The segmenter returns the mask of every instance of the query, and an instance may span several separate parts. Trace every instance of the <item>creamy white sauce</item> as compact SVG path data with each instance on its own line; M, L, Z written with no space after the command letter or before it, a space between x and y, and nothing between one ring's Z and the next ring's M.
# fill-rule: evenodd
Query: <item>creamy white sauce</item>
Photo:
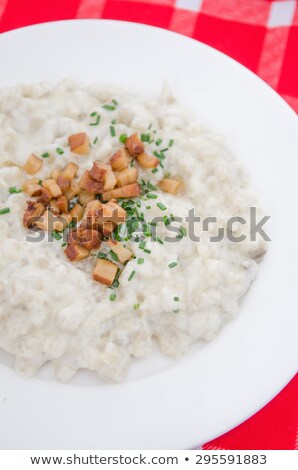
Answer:
M44 363L52 361L57 377L66 382L81 368L95 370L103 380L122 381L133 358L150 355L153 337L157 338L163 353L179 358L195 340L211 340L217 335L222 324L237 314L240 300L256 275L258 260L265 250L265 243L259 236L256 242L233 243L226 239L218 243L209 243L210 233L201 233L200 243L191 241L188 236L176 243L161 244L148 241L146 246L152 253L144 253L137 243L126 243L136 257L127 264L121 275L116 301L109 300L112 290L92 280L91 274L95 258L78 264L70 263L64 254L61 241L29 243L25 240L27 232L22 224L22 217L28 198L24 193L9 195L8 188L12 186L20 187L29 176L20 169L30 154L50 153L37 177L46 178L54 168L63 168L70 160L80 165L79 176L97 160L107 161L122 145L119 141L120 134L149 133L155 141L162 138L162 145L144 143L147 153L167 147L171 138L175 143L165 153L164 167L154 174L149 170L140 170L140 177L155 184L167 173L183 176L185 183L183 192L175 196L158 191L158 199L141 202L147 220L155 216L174 214L185 218L189 209L194 208L197 216L218 216L218 223L210 227L211 234L232 215L248 218L250 206L258 206L256 196L243 169L230 155L221 136L211 134L195 121L192 115L175 102L166 90L156 99L135 95L125 90L94 86L83 88L68 80L54 86L50 84L25 85L0 91L0 208L9 207L11 212L0 217L0 348L14 355L16 370L24 376L33 376ZM83 130L87 133L92 144L90 155L81 157L70 153L67 136ZM104 110L101 105L117 100L118 104L115 111ZM99 126L89 126L95 120L89 115L95 111L101 115ZM113 119L118 120L115 125L116 137L111 137L110 126ZM156 206L160 201L168 208L163 212ZM161 239L166 232L162 223L159 232ZM65 151L61 156L56 153L57 146ZM242 226L242 233L248 234L249 226ZM171 262L178 262L177 267L169 268ZM138 258L144 258L144 264L138 264ZM134 270L133 280L127 280Z

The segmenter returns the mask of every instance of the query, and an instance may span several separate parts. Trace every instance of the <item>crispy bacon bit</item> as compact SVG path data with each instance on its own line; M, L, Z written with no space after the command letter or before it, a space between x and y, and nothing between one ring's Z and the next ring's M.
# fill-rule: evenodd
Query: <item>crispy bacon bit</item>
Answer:
M118 187L119 186L125 186L134 182L137 181L138 172L136 168L135 167L131 167L127 169L118 173L117 172L116 178Z
M110 165L108 165L108 168L104 178L104 182L103 191L106 191L111 190L115 187L117 180L116 182L116 178L112 170Z
M78 165L77 165L73 162L69 162L63 169L61 175L63 178L69 181L70 181L75 177L78 170Z
M46 205L50 202L53 197L51 192L46 188L40 186L41 193L39 199L38 197L38 202L42 203L42 204Z
M60 169L54 169L51 173L51 178L57 180L60 175L61 177L62 171L61 169Z
M108 242L109 245L112 250L117 256L120 262L124 264L126 262L133 256L133 253L127 248L123 246L123 244L114 240L110 239Z
M117 199L122 198L131 198L136 197L140 195L140 187L138 183L133 183L129 185L128 185L108 191L102 194L102 197L103 201L107 201L113 198Z
M126 212L123 208L112 200L109 201L109 202L104 205L103 206L111 221L115 223L117 225L124 223L126 220L127 213Z
M88 257L89 253L89 251L82 247L77 244L73 243L74 244L68 244L67 248L64 251L70 261L75 262L80 261Z
M129 164L132 159L131 155L128 152L125 148L122 148L110 158L110 163L112 167L112 169L118 171L122 171L128 168Z
M70 182L69 180L65 178L62 175L57 178L57 184L61 190L63 194L65 194L69 191L70 187Z
M102 182L95 181L95 180L91 178L90 173L87 169L83 175L79 183L81 188L89 192L89 193L96 194L102 193L103 186Z
M81 189L79 184L77 181L73 180L71 182L70 188L65 194L69 202L71 200L80 193Z
M58 206L56 200L54 200L52 199L49 204L49 208L51 212L55 215L59 215L60 211Z
M98 223L97 220L98 214L102 207L102 203L98 200L92 200L87 203L82 220L82 226L86 227L87 228L93 228Z
M93 279L98 282L99 282L108 286L111 286L117 274L118 268L118 266L114 263L108 260L103 259L99 259L97 262L93 272Z
M56 181L53 179L47 179L43 181L42 186L49 190L53 196L54 197L56 198L62 195L62 192Z
M173 194L177 194L182 187L182 180L177 177L178 178L172 177L170 178L166 178L162 180L159 184L160 189L165 192L167 192Z
M68 210L68 201L65 195L64 195L57 198L56 203L58 207L60 212L67 212Z
M129 153L134 157L135 157L143 153L144 151L144 145L142 141L139 138L136 132L126 139L125 146Z
M82 190L79 194L78 196L79 202L83 207L87 207L86 206L90 201L95 199L95 195L88 192L89 191Z
M115 224L113 222L109 221L102 222L104 223L99 224L99 228L102 233L105 237L110 237L112 234L115 228Z
M159 163L159 159L157 157L149 155L145 153L141 153L137 158L138 163L144 168L155 168L157 167Z
M71 152L82 155L86 155L89 154L90 150L90 146L89 139L85 132L81 132L81 133L74 134L68 137L69 144Z
M44 213L45 209L44 205L35 201L27 201L27 207L23 216L23 225L27 228L28 228L32 227L35 221Z
M31 197L35 197L40 196L42 192L42 188L39 184L35 183L33 184L27 184L26 186L26 190L23 189L23 191Z
M76 222L77 223L81 220L84 214L84 209L81 205L77 203L73 207L70 211L70 213L72 217L72 221Z
M90 250L97 248L99 248L101 244L101 238L100 234L97 230L89 229L85 229L79 232L79 237L80 245L84 247L85 249Z
M62 213L58 220L54 220L53 223L53 230L60 232L64 231L65 229L71 221L72 219L70 214L68 213Z
M49 231L51 216L52 215L49 210L46 210L41 217L40 217L35 221L34 221L33 225L44 231Z
M28 185L38 184L39 180L36 178L31 178L27 180L23 183L23 184L22 188L23 192L27 193L27 189Z
M41 169L44 161L33 154L32 155L28 157L24 166L23 167L24 171L31 175L35 175Z
M98 182L99 182L103 183L104 181L105 175L108 169L108 165L107 165L104 163L97 161L95 161L89 173L91 178Z

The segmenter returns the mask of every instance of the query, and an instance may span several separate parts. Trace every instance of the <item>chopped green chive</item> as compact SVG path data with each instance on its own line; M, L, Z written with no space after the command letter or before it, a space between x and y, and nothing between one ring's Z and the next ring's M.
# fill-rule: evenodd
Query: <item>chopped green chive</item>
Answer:
M111 122L111 124L115 125L117 122L116 118L115 120L114 118Z
M179 264L176 262L171 262L168 266L169 268L173 268L177 266Z
M173 310L174 313L178 313L179 311L179 309L177 309Z
M158 243L163 244L164 244L163 240L162 240L158 237L157 236L156 240Z
M116 299L116 295L117 294L114 293L110 294L110 298L109 296L110 300L110 301L114 301Z
M117 288L119 287L119 282L116 278L112 284L112 287Z
M120 135L119 140L121 143L125 143L128 137L127 134L124 133Z
M47 152L46 152L42 154L41 155L42 158L46 158L50 157L50 154Z
M157 187L154 185L149 181L148 180L147 185L148 189L155 191L157 191Z
M147 205L149 206L146 206L146 209L149 210L151 209L151 206Z
M112 99L112 101L117 107L118 103L115 99Z
M131 281L133 278L135 274L135 270L134 272L133 270L128 278L128 281Z
M38 183L40 185L42 185L43 181L44 180L39 180Z
M159 165L162 167L160 168L164 168L164 167L161 161L160 160Z
M97 257L98 258L102 259L106 259L107 257L107 255L101 252L98 252Z
M51 233L52 237L56 239L57 240L61 240L62 236L57 232L56 231L52 231Z
M98 114L97 113L95 121L93 123L89 123L90 126L97 126L99 124L101 116Z
M0 210L0 215L4 215L5 214L10 213L10 209L11 208L7 207Z
M9 187L9 193L13 194L17 194L22 192L22 189L17 189L14 185L13 187Z
M152 251L148 249L144 249L144 252L148 254L152 253L150 252Z
M145 196L149 199L156 199L158 196L155 194L149 193Z
M110 254L111 257L114 261L119 262L119 260L117 254L115 253L114 253L111 249Z
M139 248L142 249L144 249L146 245L146 241L141 241L139 244Z
M116 109L117 108L113 105L106 104L102 106L103 109L110 110L112 111Z
M164 160L165 158L165 157L162 152L153 151L155 152L153 152L154 156L155 156L160 160Z
M60 147L57 147L56 150L57 154L61 155L65 153L64 152Z
M133 307L136 311L140 306L140 304L138 303L136 305L135 303Z
M150 140L150 134L142 133L141 134L141 141L144 142L149 142Z
M156 168L151 171L153 174L154 174L158 172L159 170Z
M97 143L98 139L98 138L97 136L93 142L93 146L94 145Z
M110 127L110 132L112 137L115 137L116 135L115 127L112 125Z
M169 148L165 148L161 150L160 153L162 154L167 151L169 150Z
M90 116L93 117L97 116L98 113L95 111L91 113Z
M157 147L158 146L162 143L162 139L160 138L158 139L157 139L155 143L156 143Z
M67 244L65 241L61 246L61 247L65 247Z
M140 265L144 263L144 258L139 258L137 261L138 264Z
M163 204L159 202L158 204L157 202L157 207L159 207L162 211L163 209L163 211L167 209L167 207Z
M172 139L170 139L169 144L168 143L169 147L172 147L174 143L174 140Z
M176 238L179 238L180 239L186 236L187 235L187 231L186 228L182 227L179 228L179 233Z
M179 297L175 296L174 298L174 302L175 300L176 302L180 300Z

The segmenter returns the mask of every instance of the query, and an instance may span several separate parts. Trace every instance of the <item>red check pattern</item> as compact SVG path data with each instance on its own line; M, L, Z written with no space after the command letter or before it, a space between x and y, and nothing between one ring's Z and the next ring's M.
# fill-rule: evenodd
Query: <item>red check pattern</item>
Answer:
M31 24L74 18L98 18L115 19L148 24L178 32L201 41L229 55L256 73L280 94L298 112L298 68L297 61L298 39L298 0L120 0L0 0L0 33ZM277 397L250 419L226 434L204 445L204 449L298 449L298 374Z

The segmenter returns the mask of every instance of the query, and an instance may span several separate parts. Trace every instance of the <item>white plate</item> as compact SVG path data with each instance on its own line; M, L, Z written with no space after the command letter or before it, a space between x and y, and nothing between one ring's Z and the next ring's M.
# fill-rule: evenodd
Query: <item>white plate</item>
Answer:
M63 385L45 378L21 379L14 373L6 356L0 357L0 448L60 448L177 449L195 446L228 430L243 421L267 403L291 378L297 369L297 327L298 229L297 206L298 134L297 117L281 98L252 73L224 55L200 43L179 35L151 27L122 22L89 20L45 24L6 33L0 37L1 86L73 77L87 83L113 83L146 92L159 92L163 78L167 79L179 100L194 111L200 119L213 129L226 135L231 149L248 168L266 211L272 218L267 228L272 241L256 282L246 297L237 320L227 325L215 341L200 348L179 362L164 361L157 353L151 360L137 362L126 382L120 385L107 385L99 382Z

